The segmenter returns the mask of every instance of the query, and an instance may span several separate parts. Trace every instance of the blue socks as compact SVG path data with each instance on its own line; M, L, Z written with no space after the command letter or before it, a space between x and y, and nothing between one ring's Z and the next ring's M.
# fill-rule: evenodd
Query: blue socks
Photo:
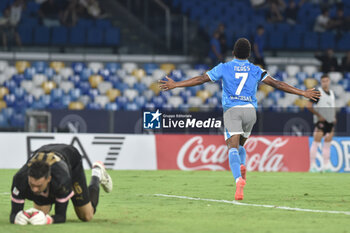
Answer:
M241 173L240 168L241 162L240 155L237 149L238 148L231 148L229 151L229 162L232 173L235 180L236 182L237 180L237 179L241 177Z
M244 147L240 145L239 148L239 154L241 162L241 164L245 165L246 163L246 151Z

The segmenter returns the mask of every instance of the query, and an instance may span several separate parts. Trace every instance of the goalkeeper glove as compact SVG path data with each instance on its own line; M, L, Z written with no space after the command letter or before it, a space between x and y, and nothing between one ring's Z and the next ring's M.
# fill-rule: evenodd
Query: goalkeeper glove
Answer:
M41 225L52 224L53 222L53 221L52 217L39 210L37 210L33 208L30 209L31 213L31 217L29 219L29 223L33 225Z
M23 225L27 225L29 221L30 215L24 211L22 210L18 212L15 217L14 224Z

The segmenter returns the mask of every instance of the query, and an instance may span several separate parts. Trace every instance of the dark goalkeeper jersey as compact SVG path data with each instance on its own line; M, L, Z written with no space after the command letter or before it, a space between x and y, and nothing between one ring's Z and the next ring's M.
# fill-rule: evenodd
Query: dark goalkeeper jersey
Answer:
M71 146L63 144L50 144L42 147L33 153L33 155L21 169L14 175L11 191L12 208L10 220L13 224L16 213L23 209L25 199L31 200L38 205L46 205L55 204L55 214L53 217L55 223L65 221L66 210L69 200L74 194L72 187L72 178L71 180L72 169L80 163L80 159L73 155ZM39 195L35 195L32 191L28 183L28 177L27 172L32 163L39 160L47 162L51 167L51 174L52 178L47 189Z

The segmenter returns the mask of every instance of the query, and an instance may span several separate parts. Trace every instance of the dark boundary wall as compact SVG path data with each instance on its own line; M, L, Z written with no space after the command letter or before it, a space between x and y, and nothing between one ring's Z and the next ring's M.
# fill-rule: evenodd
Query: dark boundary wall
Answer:
M224 130L223 127L219 128L211 128L191 129L187 128L167 129L163 128L159 129L143 129L143 111L117 111L95 110L83 110L79 111L65 110L48 110L52 115L52 128L54 132L70 132L93 133L114 133L147 134L167 133L204 134L223 134ZM309 111L304 111L296 113L288 112L275 112L265 110L257 112L257 121L253 129L253 135L283 135L306 136L311 136L314 128L312 115ZM350 121L350 115L345 112L337 112L336 136L346 136L350 135L350 130L348 122ZM206 112L186 112L182 114L190 114L192 117L203 121L209 118L222 121L222 111L208 111ZM167 112L161 111L160 113L170 115L180 113L178 112Z

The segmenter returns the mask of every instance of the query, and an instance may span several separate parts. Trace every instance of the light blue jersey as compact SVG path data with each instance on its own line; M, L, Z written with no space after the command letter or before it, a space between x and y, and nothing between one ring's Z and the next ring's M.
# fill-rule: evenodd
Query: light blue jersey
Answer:
M256 95L258 83L264 80L268 75L266 71L255 65L251 63L247 60L243 60L233 59L232 61L225 63L221 63L206 73L213 82L223 79L222 80L223 91L222 96L222 104L224 111L225 111L234 106L241 105L251 104L257 109L257 102Z

